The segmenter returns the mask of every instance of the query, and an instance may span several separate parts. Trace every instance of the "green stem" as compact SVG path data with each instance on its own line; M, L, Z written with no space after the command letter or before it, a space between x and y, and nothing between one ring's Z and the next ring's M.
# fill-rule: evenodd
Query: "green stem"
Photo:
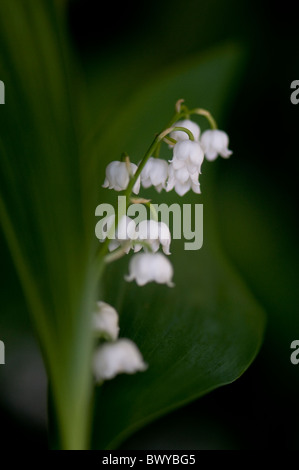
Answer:
M201 108L196 108L194 109L189 111L190 114L195 114L200 115L206 117L206 118L211 126L212 129L216 129L218 128L217 124L215 120L209 111L206 110Z
M129 240L128 243L125 244L119 248L110 253L105 256L104 260L106 264L108 264L124 256L126 253L125 249L129 247L131 242Z
M152 202L148 202L147 204L146 202L146 206L149 207L150 211L151 215L152 213L153 218L157 223L159 219L158 216L158 214L153 204L150 203Z

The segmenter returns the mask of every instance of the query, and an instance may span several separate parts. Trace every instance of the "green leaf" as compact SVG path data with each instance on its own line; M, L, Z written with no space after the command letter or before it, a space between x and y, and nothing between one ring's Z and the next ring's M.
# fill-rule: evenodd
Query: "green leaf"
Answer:
M0 140L1 164L0 189L0 216L2 225L18 271L43 353L52 389L59 426L61 445L66 448L79 448L87 446L91 392L90 362L92 343L90 323L93 302L96 297L96 281L98 277L92 257L95 249L94 230L94 210L97 176L90 177L81 142L84 133L83 112L77 85L71 76L78 76L72 62L65 36L65 30L52 1L48 0L42 2L2 0L0 7L0 38L1 44L0 75L5 84L6 104L0 108Z
M123 282L123 277L127 272L128 258L123 259L107 269L104 300L115 306L121 314L120 323L122 337L128 337L135 341L149 366L148 371L131 376L120 376L97 389L94 422L93 447L98 448L115 448L134 431L154 419L222 385L232 382L244 372L256 355L262 340L264 325L264 313L225 256L218 239L217 224L213 199L217 191L213 181L213 165L205 161L201 180L203 196L188 195L184 197L183 203L204 203L204 247L199 251L183 251L183 240L173 242L171 260L174 264L175 286L172 290L164 286L150 285L142 288ZM162 129L169 117L169 111L177 98L185 98L188 105L206 107L218 118L225 112L225 106L238 77L241 58L239 49L227 45L200 59L169 71L139 91L107 131L104 141L110 142L110 159L116 158L122 144L135 162L140 161L146 142L150 143L152 135ZM182 202L176 194L160 194L148 192L155 202Z

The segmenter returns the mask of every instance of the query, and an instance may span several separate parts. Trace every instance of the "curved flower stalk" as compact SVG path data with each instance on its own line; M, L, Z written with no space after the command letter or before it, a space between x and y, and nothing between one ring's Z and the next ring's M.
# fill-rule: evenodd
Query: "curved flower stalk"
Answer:
M194 122L189 119L183 119L185 120L177 121L175 124L176 127L182 127L187 129L192 132L195 141L199 141L200 133L200 128L197 123ZM188 136L185 132L181 131L173 131L170 133L170 137L178 142L184 140L188 140Z
M166 128L157 134L138 166L132 163L126 154L124 161L113 161L106 167L106 177L102 187L124 192L127 210L131 204L148 204L149 200L142 198L132 198L132 193L138 194L141 186L146 189L153 186L160 194L163 189L168 192L174 189L179 196L183 196L190 190L197 194L201 193L199 179L204 159L212 161L219 155L227 159L232 153L228 148L229 139L225 132L217 129L217 125L210 112L201 108L188 109L181 99L175 105L175 113ZM132 248L135 253L129 263L129 272L124 279L129 282L135 281L139 287L151 282L173 287L173 267L168 257L170 253L171 234L168 225L155 219L143 220L136 225L134 220L126 215L120 217L116 214L107 218L107 228L106 235L103 239L102 254L106 255L106 261L111 262L129 253ZM103 302L98 302L98 311L94 319L94 327L100 342L94 354L93 371L97 383L114 378L119 373L131 374L140 371L145 371L147 367L140 352L135 344L127 339L118 339L118 316L114 308ZM189 118L193 115L205 117L211 128L202 133L198 124ZM159 158L161 146L164 141L173 152L173 158L167 161ZM160 247L164 253L159 252Z

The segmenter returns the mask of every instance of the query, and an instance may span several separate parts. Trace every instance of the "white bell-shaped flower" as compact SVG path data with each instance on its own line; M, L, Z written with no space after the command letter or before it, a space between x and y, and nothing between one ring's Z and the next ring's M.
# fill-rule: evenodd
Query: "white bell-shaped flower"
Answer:
M170 191L175 188L176 193L181 196L185 195L191 188L194 193L200 194L201 192L200 188L200 184L198 180L199 176L199 172L191 174L188 172L187 168L183 167L179 169L175 169L173 164L170 164L169 169L169 176L166 189L168 193Z
M113 189L116 191L121 191L126 189L129 183L130 177L130 172L132 176L137 171L137 167L134 163L130 163L117 161L112 161L106 168L106 177L103 186L105 188ZM133 188L133 192L138 195L140 188L140 176L136 182Z
M176 122L173 126L174 127L183 127L191 131L194 137L195 141L198 141L200 136L200 128L197 123L194 122L188 119L184 119L186 120L181 120ZM183 131L172 131L169 136L177 141L188 140L189 138L187 133Z
M121 217L117 227L113 235L108 247L109 251L113 251L122 245L124 252L128 253L132 247L132 244L128 242L137 239L136 226L135 221L125 215ZM114 214L107 218L107 224L108 230L112 228L115 218Z
M174 285L172 281L173 273L173 269L172 265L166 256L160 253L141 253L133 256L130 261L129 268L129 275L124 278L129 282L135 280L138 285L141 286L153 281L160 284L166 284L170 287L173 287Z
M170 191L174 188L177 193L181 196L185 194L191 189L198 194L200 193L200 185L198 181L199 175L201 171L201 165L204 158L204 154L201 146L198 142L194 142L189 140L178 141L174 147L173 156L168 171L169 175L166 188L166 191Z
M171 161L175 170L185 168L190 175L196 173L201 173L201 165L204 159L204 153L202 148L199 142L195 142L190 140L183 140L185 141L180 141L174 146L173 153L173 158Z
M164 160L156 158L150 157L146 163L141 173L141 183L144 188L148 188L154 186L159 193L165 186L168 174L168 163Z
M151 249L154 253L158 251L160 244L161 244L163 251L166 255L170 255L170 251L171 235L169 228L164 222L158 222L154 220L143 220L137 225L136 229L137 237L136 241L139 240L144 242L150 245ZM135 244L134 251L137 252L142 249L143 245L139 244Z
M201 144L203 148L205 156L207 160L212 161L216 159L218 155L220 155L225 158L228 158L232 153L232 151L228 149L229 141L228 135L223 131L216 129L208 130L203 133L201 139Z
M145 371L148 367L135 343L128 339L123 338L114 342L110 342L100 345L95 351L93 359L93 372L97 383L114 378L116 375L124 373L127 374L133 374L139 371Z
M118 338L119 330L119 318L117 313L115 309L110 305L102 301L99 301L95 312L93 316L93 329L96 336L108 340L115 340Z

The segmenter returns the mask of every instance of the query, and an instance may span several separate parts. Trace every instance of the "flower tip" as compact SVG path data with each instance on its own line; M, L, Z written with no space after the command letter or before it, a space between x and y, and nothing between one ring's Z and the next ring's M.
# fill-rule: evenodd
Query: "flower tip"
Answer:
M221 156L224 158L229 158L233 153L233 151L229 150L228 149L226 153Z

